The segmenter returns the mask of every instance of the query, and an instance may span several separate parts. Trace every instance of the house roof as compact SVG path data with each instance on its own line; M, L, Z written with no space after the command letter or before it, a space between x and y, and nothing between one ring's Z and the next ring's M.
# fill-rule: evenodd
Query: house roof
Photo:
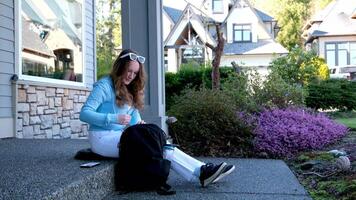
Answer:
M76 43L81 44L82 39L78 29L75 25L76 22L72 20L80 19L81 23L81 10L80 12L81 7L79 3L75 2L67 2L65 6L60 6L58 1L46 1L44 2L46 6L42 8L38 8L40 5L40 1L28 0L24 0L22 6L24 12L30 20L34 22L42 25L45 27L53 29L60 27L65 33L69 37ZM77 12L72 13L67 9L70 9Z
M22 43L23 48L31 51L36 52L49 57L55 57L55 56L52 50L50 50L48 46L43 42L41 40L38 34L31 30L30 26L30 22L27 21L22 18Z
M224 21L223 20L223 25L226 26L227 22L227 21L231 15L238 6L238 4L242 2L246 3L251 10L255 15L256 16L258 21L261 25L262 29L272 38L272 35L268 32L266 27L263 25L263 21L261 17L258 13L257 12L258 10L253 7L248 0L236 0L229 12ZM261 16L263 17L267 17L267 14L263 13L266 15ZM261 13L262 15L262 12Z
M213 45L215 45L215 41L211 36L210 34L205 34L209 32L206 32L203 24L202 23L202 17L201 15L197 15L195 10L192 5L188 3L186 7L182 12L182 14L177 22L167 37L164 43L164 46L168 45L172 45L176 42L179 37L179 36L185 29L189 22L191 26L203 41L205 43L207 42ZM188 15L188 12L190 16L186 16L184 15Z
M166 13L173 16L171 18L176 22L173 28L164 43L165 46L173 46L174 44L182 33L187 25L187 23L191 23L192 27L197 33L201 39L206 39L210 43L214 45L215 41L211 36L211 32L206 32L202 23L202 20L209 19L206 15L193 5L188 3L185 9L181 11L181 15L178 20L175 20L178 13L177 9L169 9L169 7L164 8ZM271 35L270 39L261 40L261 38L258 42L248 43L226 43L224 49L224 54L227 55L250 54L271 54L275 53L282 54L289 52L280 44L273 40ZM259 10L253 8L249 2L244 0L251 10L256 16L263 29L267 31L265 32L270 35L263 24L263 21L274 21L274 18ZM236 4L242 0L236 0L230 12L227 16L225 20L225 25L227 19L236 7ZM187 13L191 13L190 19L197 19L193 21L187 20Z
M175 23L177 23L179 19L182 14L182 10L177 9L165 6L163 6L163 9L168 15L172 20Z
M275 19L271 16L262 11L258 9L254 8L255 12L258 14L262 21L266 22L275 21Z
M352 19L352 16L355 11L356 7L356 0L336 0L331 3L324 9L318 13L314 16L309 24L311 24L315 22L319 22L319 24L310 25L305 27L307 35L307 43L312 41L315 38L322 36L331 36L336 35L334 36L347 35L356 35L356 20Z
M280 44L271 39L268 40L260 40L256 43L225 43L224 50L224 54L227 55L246 55L267 54L271 54L275 53L280 54L285 54L289 52Z

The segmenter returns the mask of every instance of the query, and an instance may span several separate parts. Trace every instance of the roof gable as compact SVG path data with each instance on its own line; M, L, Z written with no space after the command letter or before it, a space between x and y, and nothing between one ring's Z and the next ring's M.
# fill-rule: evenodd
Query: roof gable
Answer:
M179 19L182 14L182 10L176 9L171 7L163 6L163 11L167 13L167 14L171 19L174 23L174 24L178 22Z
M188 4L184 10L183 9L182 14L177 22L167 37L164 43L165 47L166 46L174 45L188 25L196 32L200 39L203 43L209 43L213 45L215 45L215 41L211 36L205 29L202 20L201 16L197 15L194 11L190 4Z
M244 9L246 8L252 12L255 17L256 17L259 31L260 32L262 31L263 34L267 36L268 37L263 37L266 39L273 39L272 35L268 32L260 16L256 11L258 9L256 9L250 4L248 0L236 0L235 4L233 6L229 12L229 13L223 23L223 26L226 26L228 21L231 17L235 15L236 11L237 13L239 9ZM261 17L266 17L266 20L268 15L260 11L260 14L264 16ZM254 19L250 19L252 23L253 20Z
M254 8L254 9L256 13L264 23L265 22L275 21L275 19L271 16L264 12L258 9Z
M307 41L311 40L315 37L325 36L340 35L356 35L356 20L352 19L352 15L356 8L356 0L334 0L324 9L315 14L309 22L305 27L306 31L303 35L308 36Z

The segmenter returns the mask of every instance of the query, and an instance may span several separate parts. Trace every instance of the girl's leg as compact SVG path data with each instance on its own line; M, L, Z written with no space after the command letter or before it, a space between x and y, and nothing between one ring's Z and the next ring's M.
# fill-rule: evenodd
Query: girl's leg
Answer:
M197 181L200 179L198 179L200 175L200 167L206 164L188 155L179 149L175 147L168 146L165 146L164 151L164 157L169 160L171 161L171 168L179 174L183 176L186 180L191 181Z
M119 151L118 146L117 146L120 140L122 133L121 131L90 131L89 134L89 141L91 146L91 150L95 153L105 157L109 157L116 158L119 156Z

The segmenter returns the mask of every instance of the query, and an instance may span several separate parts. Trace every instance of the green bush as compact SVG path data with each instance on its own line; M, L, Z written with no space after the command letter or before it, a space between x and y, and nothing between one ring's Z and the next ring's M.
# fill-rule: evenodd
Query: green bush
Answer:
M328 68L325 62L325 60L317 56L315 52L311 51L305 51L297 46L291 50L287 56L279 57L272 61L271 68L272 72L279 74L284 81L290 84L294 84L307 85L311 82L318 80L324 80L329 78L329 73Z
M169 115L175 116L178 120L178 121L170 126L170 133L176 142L180 145L183 150L196 156L241 156L249 154L252 148L252 140L253 136L250 130L241 122L236 118L236 107L232 99L221 91L202 88L199 90L195 90L189 89L184 91L184 93L177 98L174 104L169 111Z
M253 91L260 87L260 83L253 85L251 85L253 80L248 78L250 77L244 73L238 74L237 75L236 73L225 79L224 83L222 83L222 89L223 93L230 97L234 102L234 105L235 103L237 109L241 111L253 112L257 112L260 108L253 94ZM254 78L256 77L251 77Z
M342 79L330 79L322 82L310 84L307 88L309 96L306 99L306 106L317 109L321 108L322 109L333 109L348 110L352 110L356 109L356 82L353 82Z
M187 88L196 89L201 88L199 87L211 88L211 76L212 68L210 67L205 68L202 66L198 66L191 64L186 64L181 66L180 70L176 73L166 72L165 75L165 82L166 104L166 110L169 110L174 100L175 96L180 95L183 90ZM219 69L220 71L221 82L223 83L227 77L234 73L232 67L223 67Z
M304 105L304 99L306 95L301 85L293 84L286 82L279 74L271 72L266 78L263 82L261 87L255 91L253 100L254 99L257 105L261 107L265 107L269 108L274 107L281 108L285 108L291 105L298 105L296 106Z
M257 112L261 110L261 108L283 108L287 107L291 105L304 105L304 99L306 95L302 87L298 85L294 84L292 85L286 82L276 73L270 73L267 77L263 77L257 72L252 70L238 75L236 74L227 79L223 85L223 91L232 98L240 111L249 112Z

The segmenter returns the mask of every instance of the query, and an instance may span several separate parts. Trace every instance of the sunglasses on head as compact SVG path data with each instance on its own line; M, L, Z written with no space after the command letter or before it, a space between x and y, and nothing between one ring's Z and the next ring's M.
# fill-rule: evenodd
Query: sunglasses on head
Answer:
M137 61L142 64L145 62L145 57L137 55L138 54L132 53L128 53L126 54L125 54L119 57L121 58L119 59L123 58L128 57L131 59L129 60L136 61Z

